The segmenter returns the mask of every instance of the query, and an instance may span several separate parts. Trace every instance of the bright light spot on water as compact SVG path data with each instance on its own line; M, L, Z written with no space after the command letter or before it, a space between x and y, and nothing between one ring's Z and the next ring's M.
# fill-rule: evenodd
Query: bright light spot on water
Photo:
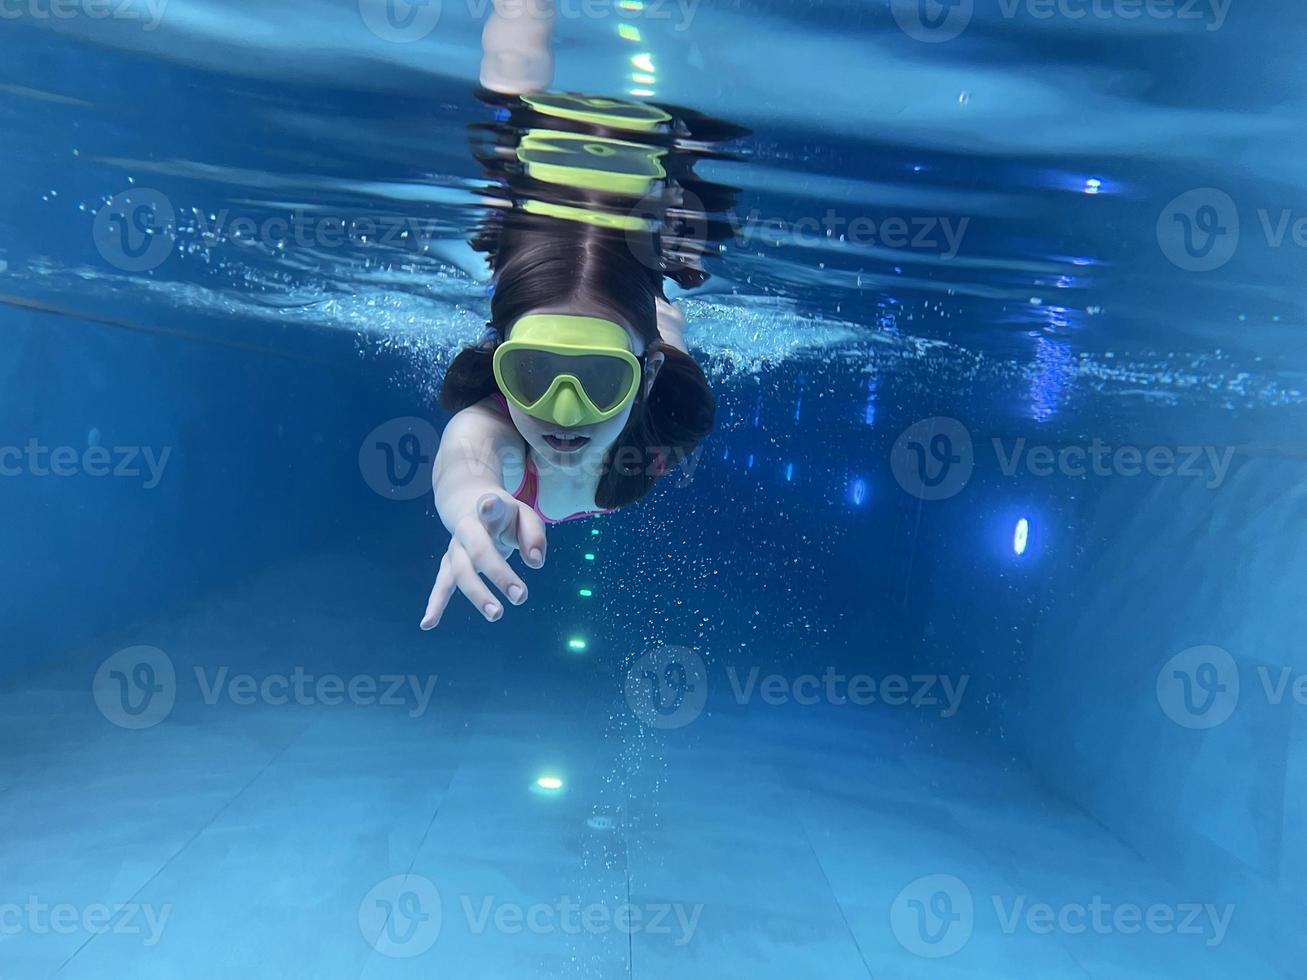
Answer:
M646 98L655 96L655 91L647 88L633 88L629 90L629 94L636 97Z
M849 484L848 495L849 502L855 506L860 506L865 502L867 494L867 485L865 480L861 478L856 478Z
M1069 385L1074 374L1074 355L1069 344L1063 341L1049 339L1041 334L1036 342L1036 354L1030 377L1030 409L1032 417L1039 422L1046 422L1053 418L1062 405Z
M620 9L630 11L640 11L644 9L644 3L640 0L619 0L617 5Z
M619 36L624 39L635 42L639 42L641 38L640 30L632 25L626 24L618 24L618 30Z
M651 74L655 73L656 69L653 64L651 54L647 53L641 53L631 57L631 64L639 71Z
M536 780L535 785L537 790L549 793L555 793L561 790L564 784L562 779L553 775L542 775Z
M596 528L592 528L590 532L592 536L600 536L600 530Z
M568 640L568 649L577 652L583 651L587 649L587 644L585 640L581 638L572 638Z
M1029 529L1029 524L1027 519L1023 517L1018 520L1015 526L1013 536L1013 550L1015 554L1019 556L1025 553L1028 541Z
M1098 194L1104 184L1100 178L1089 178L1085 184L1085 193L1092 195Z
M755 461L755 457L753 454L749 454L746 465L746 469L751 469L753 466Z
M792 481L794 470L794 465L792 462L787 464L785 472L785 478L787 482Z
M583 588L579 590L579 596L584 597L593 597L593 591L587 588Z
M595 553L586 553L583 558L587 561L595 561Z
M643 73L633 73L631 77L633 82L638 84L649 85L655 84L657 79L655 75Z

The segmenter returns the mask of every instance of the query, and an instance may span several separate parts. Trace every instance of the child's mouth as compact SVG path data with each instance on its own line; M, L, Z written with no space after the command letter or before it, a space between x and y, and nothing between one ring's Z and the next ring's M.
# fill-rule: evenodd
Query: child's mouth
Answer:
M546 443L554 450L561 453L570 453L577 452L589 442L591 438L584 436L560 436L551 434L543 436Z

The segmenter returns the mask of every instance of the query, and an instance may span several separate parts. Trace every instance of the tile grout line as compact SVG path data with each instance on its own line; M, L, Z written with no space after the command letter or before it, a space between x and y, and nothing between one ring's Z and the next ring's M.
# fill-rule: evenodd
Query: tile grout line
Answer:
M206 831L272 767L305 733L317 725L311 725L305 731L299 733L284 745L229 799L220 807L134 892L128 898L128 902L132 902L139 896L161 875ZM54 975L61 973L97 936L92 934L59 966Z
M796 819L806 844L807 844L824 882L839 911L841 919L870 980L876 980L876 976L866 959L856 935L853 931L842 903L831 883L820 858L812 841L806 824L802 818L796 815Z

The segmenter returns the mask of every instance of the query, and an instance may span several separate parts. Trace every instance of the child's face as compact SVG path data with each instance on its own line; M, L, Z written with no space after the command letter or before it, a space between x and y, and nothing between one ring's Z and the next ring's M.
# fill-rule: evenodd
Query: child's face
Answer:
M605 457L629 421L634 401L613 417L593 424L564 428L551 421L533 417L520 409L510 399L508 407L514 425L526 441L540 463L581 475L589 471L598 476ZM631 350L639 358L645 353L645 342L630 327L623 324L631 344ZM597 315L579 310L541 310L536 312L559 312L577 315ZM657 366L650 363L650 371L641 384L649 385Z

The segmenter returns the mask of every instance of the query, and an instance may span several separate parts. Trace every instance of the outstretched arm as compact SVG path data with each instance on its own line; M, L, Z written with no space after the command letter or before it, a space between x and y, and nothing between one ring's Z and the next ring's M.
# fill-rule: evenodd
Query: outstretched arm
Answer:
M518 549L529 567L540 568L545 561L546 539L544 524L537 513L503 489L501 467L506 456L525 453L522 438L507 419L482 404L458 412L446 427L434 465L433 485L437 510L451 537L421 622L424 631L436 627L455 590L461 591L490 622L500 619L504 608L481 577L486 576L513 605L526 601L527 587L506 561Z
M480 71L480 84L491 91L515 95L546 90L553 80L553 59L550 43L555 15L554 0L494 0L492 13L485 26L482 37L483 56Z

